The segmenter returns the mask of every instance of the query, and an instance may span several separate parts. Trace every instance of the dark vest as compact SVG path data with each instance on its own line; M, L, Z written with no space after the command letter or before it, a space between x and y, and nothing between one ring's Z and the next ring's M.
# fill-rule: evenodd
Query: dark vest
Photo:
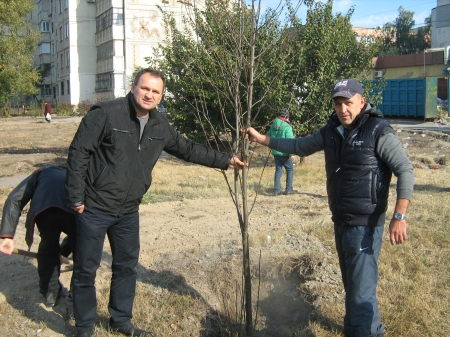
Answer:
M324 147L326 166L328 200L333 222L340 225L349 226L374 226L384 224L388 201L389 186L392 174L389 168L376 154L376 148L379 137L384 129L389 123L382 118L365 113L345 139L337 129L338 123L334 123L331 118L324 133Z

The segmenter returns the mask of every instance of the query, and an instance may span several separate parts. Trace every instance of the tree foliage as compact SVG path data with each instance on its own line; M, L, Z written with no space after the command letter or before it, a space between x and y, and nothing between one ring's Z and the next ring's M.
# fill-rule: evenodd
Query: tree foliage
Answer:
M19 93L26 95L31 94L36 92L36 86L39 81L39 74L32 64L37 41L39 33L32 28L28 18L29 13L34 7L33 1L29 0L0 0L0 102L5 102L14 97Z
M325 122L332 110L330 95L333 83L342 78L356 78L370 71L372 58L377 50L377 44L369 37L363 37L359 40L353 31L350 21L353 11L352 7L345 15L341 14L333 15L332 10L333 1L325 3L311 3L307 13L306 24L302 25L298 20L293 21L297 36L292 42L291 46L294 57L286 73L290 78L285 78L285 82L291 82L293 90L283 92L290 95L289 104L293 120L293 126L296 134L301 135L307 134L315 130Z
M424 22L426 25L417 29L417 32L413 33L413 28L415 25L414 12L405 10L401 5L398 10L398 16L393 23L389 22L384 25L380 31L381 46L379 52L379 56L403 55L421 52L431 46L431 16L427 17Z
M165 101L170 120L177 128L194 140L217 139L233 131L240 122L236 120L236 110L244 114L251 108L253 116L248 123L263 128L270 124L278 110L284 107L290 108L295 133L299 135L309 133L324 122L332 110L329 96L332 84L340 78L356 77L371 68L371 60L376 51L375 44L367 38L358 41L350 23L353 8L345 15L332 13L332 0L326 3L307 1L308 11L305 25L296 17L295 12L301 2L294 8L286 1L288 15L285 20L281 21L276 10L271 9L252 18L249 8L241 8L238 2L229 3L221 0L210 0L202 11L195 10L188 18L188 27L183 31L178 30L174 19L165 13L169 36L160 49L163 62L156 63L156 58L148 60L151 64L160 68L168 75L167 87L171 90ZM247 43L251 37L256 35L254 64L248 57L251 51ZM251 65L255 71L252 81L248 76ZM247 91L252 88L251 107ZM257 29L252 31L252 25L257 20Z

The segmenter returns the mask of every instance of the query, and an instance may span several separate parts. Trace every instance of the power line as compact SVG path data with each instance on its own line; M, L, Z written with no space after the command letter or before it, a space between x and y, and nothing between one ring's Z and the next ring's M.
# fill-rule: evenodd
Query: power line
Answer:
M389 13L396 12L399 10L397 8L396 10L384 11L385 12L372 13L367 15L352 17L352 18L356 19L373 16ZM404 10L408 10L408 12L410 8L415 7L422 6L427 4L436 3L436 1L428 1L430 2L425 2L420 4L409 6L406 8L403 6ZM430 11L431 13L431 8Z

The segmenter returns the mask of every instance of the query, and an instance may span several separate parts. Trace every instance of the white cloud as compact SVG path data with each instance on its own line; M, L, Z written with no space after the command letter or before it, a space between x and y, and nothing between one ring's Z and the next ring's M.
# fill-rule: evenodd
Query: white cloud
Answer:
M343 13L341 14L346 14L348 11L355 3L353 0L338 0L333 2L333 12L337 13L338 12Z

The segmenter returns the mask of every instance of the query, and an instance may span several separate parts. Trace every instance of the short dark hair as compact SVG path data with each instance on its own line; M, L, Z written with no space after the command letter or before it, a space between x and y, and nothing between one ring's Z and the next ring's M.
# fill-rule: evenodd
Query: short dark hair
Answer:
M137 72L134 79L134 85L137 85L141 76L146 73L149 73L152 77L161 78L161 79L163 82L163 87L165 87L165 76L163 72L162 71L150 68L144 68Z

